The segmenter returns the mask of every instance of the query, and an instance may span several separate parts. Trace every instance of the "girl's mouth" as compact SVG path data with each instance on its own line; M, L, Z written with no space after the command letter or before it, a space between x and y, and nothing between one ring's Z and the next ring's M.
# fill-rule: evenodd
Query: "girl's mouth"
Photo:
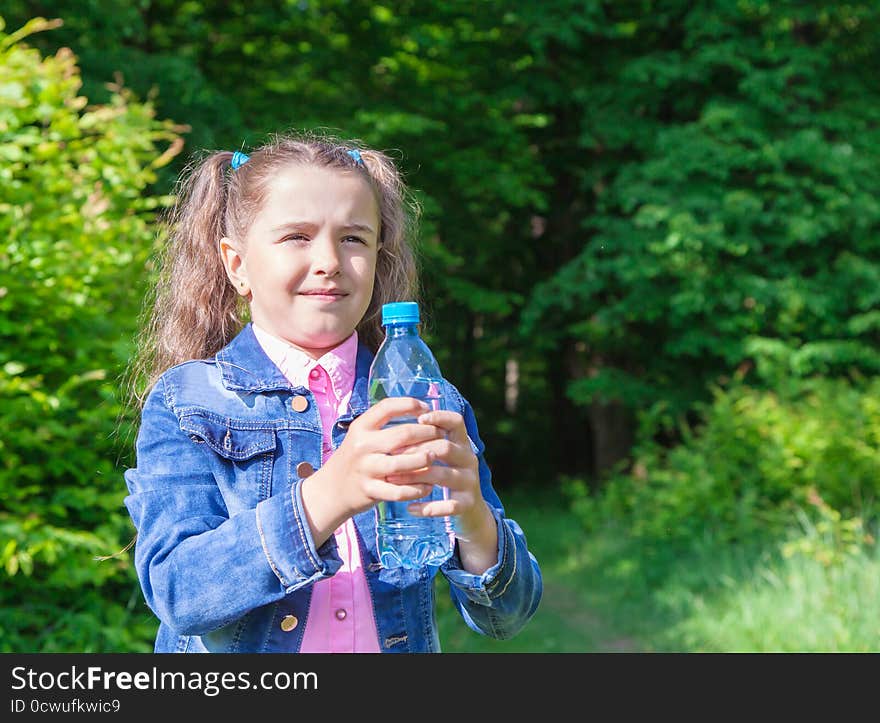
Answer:
M335 289L319 290L312 290L304 292L301 292L301 295L317 300L326 301L332 301L339 300L345 297L347 294L339 290Z

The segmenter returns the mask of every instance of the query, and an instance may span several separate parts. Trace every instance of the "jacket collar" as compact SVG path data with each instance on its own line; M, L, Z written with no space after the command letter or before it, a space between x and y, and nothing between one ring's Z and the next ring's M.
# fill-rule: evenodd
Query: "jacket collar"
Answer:
M251 324L249 322L231 342L217 353L216 360L220 370L224 387L231 391L254 393L283 390L301 390L305 387L293 387L281 371L269 358L256 338ZM356 374L350 402L350 406L355 415L362 413L369 405L367 390L367 380L369 369L373 356L367 347L359 343L356 358Z

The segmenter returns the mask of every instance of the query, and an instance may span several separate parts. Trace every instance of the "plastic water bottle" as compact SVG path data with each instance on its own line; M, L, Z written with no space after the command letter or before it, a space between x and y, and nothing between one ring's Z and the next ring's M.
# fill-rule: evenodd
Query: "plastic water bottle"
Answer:
M382 320L386 335L370 367L368 386L371 406L387 397L413 397L427 403L432 410L445 409L441 372L434 356L419 334L418 327L420 320L418 303L413 302L397 302L383 305ZM448 498L448 489L434 485L431 494L414 501L394 502L378 502L377 507L377 531L380 562L387 568L400 567L414 569L427 565L440 565L452 555L454 544L454 529L451 517L413 517L407 510L408 504ZM388 425L417 422L416 417L396 417Z

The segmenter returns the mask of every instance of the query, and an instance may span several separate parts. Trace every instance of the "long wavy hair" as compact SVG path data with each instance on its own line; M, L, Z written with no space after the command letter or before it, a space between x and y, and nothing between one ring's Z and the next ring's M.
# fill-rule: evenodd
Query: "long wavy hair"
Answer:
M232 171L232 151L215 151L189 163L176 183L176 202L161 222L166 240L158 254L157 279L146 299L136 349L128 370L129 403L139 407L160 375L167 369L185 361L212 357L242 329L249 316L248 306L229 281L220 256L219 241L225 236L243 244L250 223L262 207L277 171L287 165L308 165L360 172L367 178L376 196L380 217L379 242L374 289L368 309L357 327L359 339L375 352L384 335L381 323L381 305L393 301L418 299L417 265L412 247L419 209L403 181L402 175L390 156L354 141L345 142L329 134L310 133L274 135L265 144L249 152L249 161ZM360 161L349 151L359 150Z

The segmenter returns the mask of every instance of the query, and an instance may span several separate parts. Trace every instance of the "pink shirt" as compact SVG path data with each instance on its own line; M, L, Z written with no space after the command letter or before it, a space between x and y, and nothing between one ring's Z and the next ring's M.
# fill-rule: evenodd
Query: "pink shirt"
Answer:
M349 653L380 652L372 602L362 566L354 524L350 518L335 531L334 535L342 565L335 575L314 584L300 652ZM266 353L292 384L309 388L319 409L323 430L322 464L332 455L331 431L336 419L346 412L354 383L358 333L353 333L348 339L316 361L280 339L253 325L256 337Z

